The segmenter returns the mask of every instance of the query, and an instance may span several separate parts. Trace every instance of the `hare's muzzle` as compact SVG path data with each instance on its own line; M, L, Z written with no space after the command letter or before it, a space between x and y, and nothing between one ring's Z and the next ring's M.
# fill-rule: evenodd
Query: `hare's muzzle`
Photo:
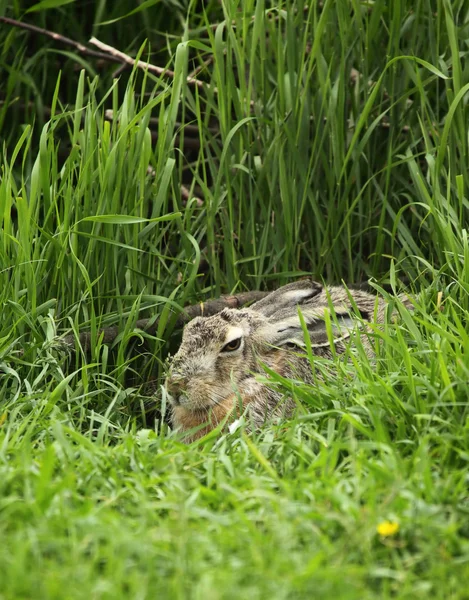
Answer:
M173 376L166 378L165 386L166 390L171 402L176 405L179 405L181 402L181 397L186 389L186 381L184 378Z

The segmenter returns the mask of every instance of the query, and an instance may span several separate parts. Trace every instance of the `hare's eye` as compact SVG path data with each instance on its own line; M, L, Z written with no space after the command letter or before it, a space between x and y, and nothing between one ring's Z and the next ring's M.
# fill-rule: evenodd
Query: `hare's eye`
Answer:
M223 346L221 352L231 352L235 351L239 349L241 345L242 339L241 337L234 339L229 342Z

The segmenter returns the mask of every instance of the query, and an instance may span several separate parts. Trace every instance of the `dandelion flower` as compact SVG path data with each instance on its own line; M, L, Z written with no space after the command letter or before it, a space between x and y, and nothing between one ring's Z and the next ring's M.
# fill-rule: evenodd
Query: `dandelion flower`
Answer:
M394 521L387 521L387 520L379 523L377 527L377 531L380 536L386 537L395 535L399 530L399 524Z

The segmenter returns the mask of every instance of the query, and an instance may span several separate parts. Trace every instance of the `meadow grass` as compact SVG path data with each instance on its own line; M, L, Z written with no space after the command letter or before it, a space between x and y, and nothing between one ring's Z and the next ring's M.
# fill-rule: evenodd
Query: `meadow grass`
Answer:
M116 64L104 65L47 40L1 25L0 126L2 130L0 206L0 599L21 598L413 598L467 598L469 575L469 383L468 95L469 91L469 12L464 0L408 1L277 3L253 2L168 2L135 4L98 2L86 14L78 2L37 4L34 11L0 4L2 14L53 29L84 43L92 34L126 52L174 71L174 78L136 70L112 77ZM227 293L275 287L309 273L327 283L367 281L388 298L395 315L373 333L377 359L368 359L358 339L349 360L313 361L322 379L312 386L271 374L269 381L299 402L295 418L249 434L242 423L235 432L212 435L187 446L167 425L159 394L151 398L145 382L163 377L165 357L179 342L174 320L181 306ZM137 317L160 317L155 336L134 329ZM101 343L99 329L114 324L122 331L112 347ZM188 84L185 76L196 66L205 89ZM77 342L82 330L94 336L89 354ZM74 349L65 350L59 339L70 332L78 339ZM414 309L410 310L394 295L405 288Z

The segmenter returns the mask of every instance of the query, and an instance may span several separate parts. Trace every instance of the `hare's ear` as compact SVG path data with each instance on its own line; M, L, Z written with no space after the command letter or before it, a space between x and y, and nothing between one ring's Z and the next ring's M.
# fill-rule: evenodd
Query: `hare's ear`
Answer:
M267 325L264 332L265 341L270 345L280 347L290 344L298 346L305 346L304 333L299 316L298 315ZM310 337L312 348L326 347L330 345L330 341L325 320L321 318L309 316L303 313L303 317ZM331 319L331 325L333 341L338 342L349 338L357 324L357 320L353 319L348 313L340 314L336 313L335 319Z
M270 317L276 313L283 312L290 308L294 309L298 305L305 303L322 292L323 288L320 284L309 279L299 281L286 285L271 293L261 300L253 304L249 309L262 313L265 317Z

